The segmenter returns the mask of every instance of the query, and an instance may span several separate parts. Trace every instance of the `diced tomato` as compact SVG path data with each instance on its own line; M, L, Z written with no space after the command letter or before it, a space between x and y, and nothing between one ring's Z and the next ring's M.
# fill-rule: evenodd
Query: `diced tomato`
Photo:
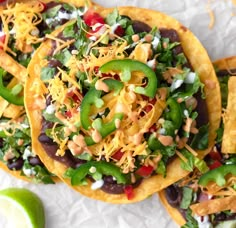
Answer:
M66 117L71 118L72 116L72 115L71 111L66 111L65 113Z
M212 163L213 164L208 165L210 169L211 170L212 170L221 166L222 165L220 161L216 160Z
M83 17L85 24L91 27L92 26L98 23L103 24L105 24L105 22L103 18L104 17L102 17L96 12L90 9L91 10L89 10L85 13Z
M124 191L126 195L128 200L129 200L133 199L135 194L134 193L132 185L128 185L124 187Z
M5 36L4 34L0 36L0 49L3 49L3 45L5 41L6 35Z
M125 32L123 28L119 25L119 27L118 25L114 32L115 34L121 37L123 36Z
M47 10L47 6L46 3L45 3L41 1L40 2L40 3L42 6L43 7L42 12L45 12Z
M73 90L67 93L67 97L71 98L74 102L79 103L81 102L81 99Z
M216 160L221 161L222 158L220 153L217 151L212 150L209 154L210 157L214 160Z
M120 148L113 156L112 154L112 158L114 158L114 159L119 161L122 157L123 155L123 153Z
M149 132L156 132L157 130L157 126L158 125L154 124L149 128Z
M135 173L143 177L146 177L152 174L153 170L154 170L152 166L141 166Z
M147 113L151 111L153 107L153 106L156 102L156 98L153 98L153 99L149 101L149 102L144 108L145 113Z
M96 75L99 71L99 66L95 66L94 68L94 72Z

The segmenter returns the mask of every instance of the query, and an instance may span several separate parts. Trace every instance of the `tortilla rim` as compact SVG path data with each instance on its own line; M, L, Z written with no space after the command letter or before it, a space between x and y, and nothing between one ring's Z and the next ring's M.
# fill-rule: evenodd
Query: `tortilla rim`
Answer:
M185 224L186 222L180 212L169 204L165 196L165 194L164 190L163 190L158 193L158 195L160 200L163 205L171 217L177 224L181 226ZM213 62L213 66L218 70L222 70L236 68L236 56L229 56L231 57L221 58L214 61Z
M168 186L187 175L189 173L180 168L180 160L178 159L174 160L167 168L167 177L163 178L161 175L157 175L150 178L145 179L139 187L134 189L135 196L132 200L128 200L124 194L116 195L106 193L100 190L91 190L89 186L83 187L85 186L71 186L69 179L63 178L66 166L49 158L37 139L41 128L40 122L41 116L40 112L31 108L34 100L33 96L34 92L30 89L35 77L39 77L40 68L37 64L47 53L50 48L49 40L44 42L38 49L29 65L28 70L30 77L27 79L25 92L26 90L25 100L27 113L30 120L30 124L32 125L33 147L48 169L52 171L75 190L88 197L112 203L131 203L140 201ZM121 7L116 9L120 10L120 14L129 16L131 19L144 21L152 27L155 26L175 29L178 33L185 53L194 69L198 69L198 72L202 81L205 82L209 80L213 82L215 87L205 91L208 109L210 110L209 118L210 126L209 149L199 152L201 157L208 153L211 147L214 143L214 139L216 135L215 130L219 127L221 113L220 94L219 84L209 57L206 51L195 36L186 28L175 19L159 12L141 8L129 7ZM114 9L100 9L99 13L103 16L111 12ZM59 33L64 28L62 27L55 31L54 34ZM140 15L144 15L144 18L140 18Z

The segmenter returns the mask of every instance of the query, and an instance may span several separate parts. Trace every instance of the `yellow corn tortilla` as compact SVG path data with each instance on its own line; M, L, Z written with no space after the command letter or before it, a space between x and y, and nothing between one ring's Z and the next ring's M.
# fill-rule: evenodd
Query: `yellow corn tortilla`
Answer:
M167 200L165 196L165 192L164 190L159 192L158 191L158 195L161 202L164 207L170 216L179 226L183 226L186 222L185 220L179 211L170 205Z
M230 153L235 154L236 152L236 85L236 76L233 76L229 78L228 85L228 98L227 107L224 116L224 132L222 146L222 152L225 153Z
M143 180L140 186L134 189L135 196L132 200L128 200L125 194L113 195L115 194L108 194L100 190L91 190L90 185L86 186L71 186L69 179L64 178L64 174L66 170L66 166L50 158L46 153L38 140L37 140L41 130L41 111L35 108L34 101L34 85L40 82L40 76L41 68L40 64L47 55L50 48L51 42L47 39L37 50L28 67L29 77L26 82L25 95L26 93L25 100L27 113L31 124L33 143L33 147L48 169L53 172L75 190L88 197L112 203L131 203L143 200L154 193L166 187L182 178L188 174L188 172L181 169L179 159L174 160L167 168L167 174L166 178L160 175L153 176ZM122 7L118 9L121 15L128 15L131 19L143 21L152 27L154 26L175 29L178 33L185 53L194 69L199 73L201 81L206 84L205 90L207 107L209 111L210 132L209 143L209 149L199 152L199 157L203 157L207 154L214 143L215 132L219 125L221 114L220 91L219 85L212 64L206 51L199 41L189 30L174 19L166 15L156 11L132 7ZM99 14L105 16L114 10L112 9L102 9L100 7ZM59 34L63 30L63 26L53 33L53 35Z
M236 86L235 88L236 77L236 73L231 72L231 69L236 69L236 56L231 56L231 57L220 59L214 62L214 66L215 66L217 70L227 70L231 75L235 75L235 76L230 77L229 81L228 82L228 98L227 107L225 112L223 116L224 126L224 133L222 143L222 153L236 153L236 142L235 138L236 134L236 114L235 110L236 100Z
M203 216L215 213L220 213L218 212L229 210L233 212L236 212L236 196L234 195L232 196L225 197L223 198L219 198L191 205L190 207L193 212L193 214L195 214L199 216Z
M236 196L231 196L226 198L211 200L196 204L192 205L191 208L193 212L201 216L218 212L226 210L230 210L230 209L235 211L236 200ZM164 190L158 193L160 200L167 211L171 217L177 224L181 226L187 222L185 220L178 210L174 208L170 205L166 199ZM236 69L236 56L230 56L232 57L224 58L220 59L213 62L213 64L216 70L228 70L231 75L230 69ZM223 138L222 145L222 153L230 153L228 149L224 149L229 146L229 142L231 137L229 137L229 132L235 124L233 126L232 122L231 125L225 121ZM232 76L229 80L229 86L230 84L228 100L227 104L228 103L231 107L233 101L231 97L230 93L234 92L234 99L236 102L236 91L235 89L236 77ZM235 113L232 113L232 109L228 114L235 116Z
M24 83L27 76L27 69L18 63L10 56L2 50L0 50L0 67L14 76L14 77L8 85L9 86L6 87L11 88L15 85L20 82ZM25 112L24 107L22 106L17 106L13 104L8 104L10 103L1 97L0 98L0 118L2 117L12 119L18 118L19 116ZM16 171L8 169L7 165L6 165L2 162L0 162L0 168L14 176L19 179L21 179L25 181L32 181L32 178L31 178L21 175L21 171ZM51 178L56 182L59 182L60 179L56 177Z

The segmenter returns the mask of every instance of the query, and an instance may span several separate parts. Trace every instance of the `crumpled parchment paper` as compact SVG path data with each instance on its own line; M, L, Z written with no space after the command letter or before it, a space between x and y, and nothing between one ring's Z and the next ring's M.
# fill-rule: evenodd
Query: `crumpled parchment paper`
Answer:
M172 228L177 227L160 204L159 200L156 194L142 202L129 205L113 205L85 198L62 183L54 185L38 185L24 182L15 178L0 169L0 189L11 187L25 187L36 193L42 200L45 207L47 228L107 228ZM211 59L214 60L232 55L236 55L236 31L235 27L236 23L236 5L234 0L212 0L210 1L204 0L127 0L95 0L99 4L108 7L112 7L128 5L136 6L161 11L177 19L197 36L208 52ZM0 217L0 227L3 227L3 221ZM212 24L212 16L215 22L211 28L208 27ZM208 11L211 10L211 15Z

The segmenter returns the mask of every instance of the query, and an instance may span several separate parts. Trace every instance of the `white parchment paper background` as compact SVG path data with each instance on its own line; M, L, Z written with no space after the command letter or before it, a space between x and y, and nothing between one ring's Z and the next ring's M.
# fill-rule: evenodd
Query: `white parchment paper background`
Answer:
M11 187L25 187L37 193L44 203L47 223L47 228L133 228L173 228L177 227L162 207L156 195L149 198L142 202L130 205L113 205L93 200L86 198L75 192L63 184L52 185L48 186L31 184L18 180L6 173L0 170L0 189ZM96 0L95 2L108 7L114 7L124 5L130 5L158 10L168 14L177 19L184 25L190 29L199 39L208 51L209 55L212 60L233 55L236 55L236 15L236 7L231 0L217 0L213 1L201 0L108 0ZM209 30L210 18L207 7L211 9L215 17L215 25ZM0 227L4 227L3 226L0 219Z

